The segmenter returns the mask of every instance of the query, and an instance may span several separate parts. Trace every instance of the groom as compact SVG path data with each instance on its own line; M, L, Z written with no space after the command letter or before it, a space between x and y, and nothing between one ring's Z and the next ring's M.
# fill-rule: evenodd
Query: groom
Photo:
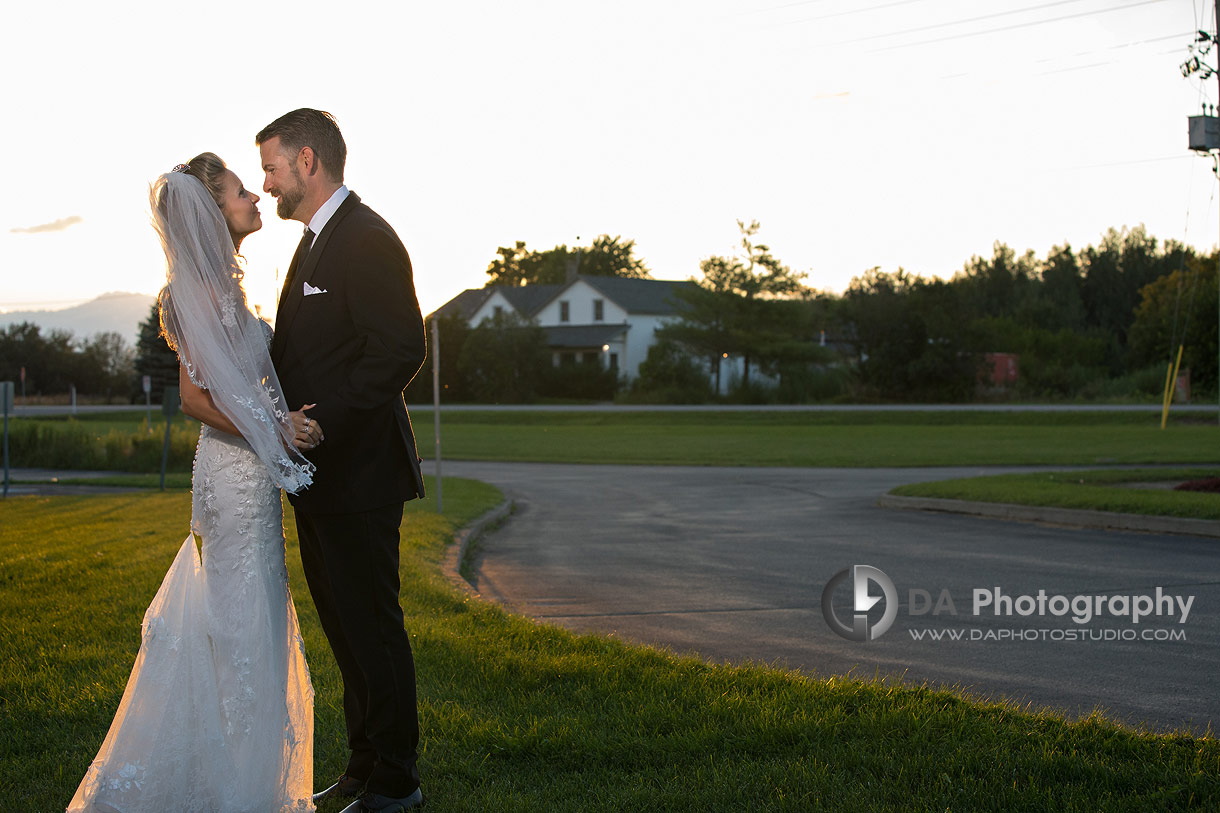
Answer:
M289 404L314 404L299 443L317 468L312 486L290 499L294 507L305 575L325 632L344 680L344 703L350 758L338 782L318 796L359 796L347 810L392 813L422 804L417 759L419 736L414 662L399 603L399 530L405 500L424 496L423 479L402 392L425 360L425 336L408 254L393 229L342 183L347 146L331 114L307 108L286 113L256 135L265 176L264 191L276 198L279 217L304 223L307 228L289 268L279 302L271 355Z

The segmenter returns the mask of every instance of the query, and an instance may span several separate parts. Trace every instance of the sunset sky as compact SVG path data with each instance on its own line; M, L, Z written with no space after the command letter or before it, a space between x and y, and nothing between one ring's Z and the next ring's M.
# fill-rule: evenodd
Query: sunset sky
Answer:
M413 257L420 303L427 313L464 288L481 286L497 247L523 239L531 249L588 243L601 232L630 239L656 278L697 276L699 259L735 249L737 219L757 219L773 252L817 288L838 291L871 266L948 278L975 254L990 256L995 240L1043 255L1054 244L1097 244L1106 228L1144 224L1153 235L1209 249L1220 233L1211 162L1186 150L1186 117L1217 101L1217 80L1184 79L1179 71L1197 28L1213 29L1213 7L1198 0L868 0L641 2L260 3L23 3L6 10L3 97L7 192L0 203L0 310L61 308L110 291L157 292L165 267L148 215L147 187L158 174L204 150L216 151L257 192L263 184L253 134L282 112L308 105L335 113L348 143L347 184L396 228ZM264 229L245 243L249 298L270 313L301 227L276 219L272 199L263 197Z

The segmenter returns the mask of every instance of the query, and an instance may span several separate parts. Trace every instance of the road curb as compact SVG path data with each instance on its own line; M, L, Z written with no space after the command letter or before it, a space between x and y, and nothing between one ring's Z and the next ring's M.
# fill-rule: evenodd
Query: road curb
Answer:
M500 523L512 513L514 504L512 500L508 499L474 520L454 534L453 542L448 546L442 568L447 579L457 588L468 596L475 598L482 598L481 594L460 573L461 564L464 559L471 544L490 528Z
M910 497L885 494L879 498L878 505L884 508L955 513L1002 520L1046 523L1087 528L1155 533L1165 533L1220 538L1220 521L1144 515L1081 509L1073 509L935 498Z

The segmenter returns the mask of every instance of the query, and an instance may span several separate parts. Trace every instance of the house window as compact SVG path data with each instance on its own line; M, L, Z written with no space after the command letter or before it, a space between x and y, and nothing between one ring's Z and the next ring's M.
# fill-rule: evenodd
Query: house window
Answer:
M560 301L560 314L559 321L565 323L569 322L569 317L570 313L569 302L565 300L566 301Z
M591 352L583 352L581 359L582 363L587 364L598 364L598 354L595 350Z
M498 305L494 307L494 317L497 318L501 317L503 314L503 307Z
M604 301L601 299L593 299L593 321L603 321L604 317Z
M609 360L609 368L612 370L618 370L618 353L610 353Z

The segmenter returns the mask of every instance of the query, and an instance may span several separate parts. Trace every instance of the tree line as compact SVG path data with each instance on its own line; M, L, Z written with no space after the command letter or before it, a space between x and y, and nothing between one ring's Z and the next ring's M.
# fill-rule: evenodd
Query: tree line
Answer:
M471 328L456 314L440 318L443 396L451 400L518 402L546 398L617 398L656 402L706 401L727 390L728 400L749 402L868 401L961 401L982 398L1120 398L1154 396L1165 386L1166 367L1180 344L1195 393L1214 393L1217 385L1217 254L1203 255L1173 240L1160 242L1141 227L1108 230L1098 245L1075 250L1068 244L1053 247L1043 258L996 242L991 257L974 257L947 280L873 268L853 279L843 294L818 291L806 285L807 274L790 270L760 238L760 223L739 221L740 245L735 255L706 257L679 305L680 317L662 329L629 390L594 365L553 368L541 329L505 315ZM574 265L574 251L562 245L548 251L530 251L520 242L500 250L488 268L489 286L561 282ZM580 272L647 277L647 266L633 255L634 242L602 235L581 259ZM986 356L992 353L1016 354L1020 373L1014 385L999 392L986 373ZM430 376L408 388L408 396L424 402L432 396ZM730 373L723 369L725 357L742 360Z
M947 280L873 268L853 279L843 294L819 291L807 285L807 274L790 270L760 238L760 224L740 221L737 253L705 258L678 306L680 317L661 329L631 388L597 363L553 367L542 329L507 314L472 327L459 315L440 317L442 398L450 401L527 402L543 398L690 402L709 400L727 390L729 400L791 402L839 400L959 401L985 397L1049 398L1154 396L1164 385L1167 366L1180 344L1195 393L1217 391L1217 254L1203 255L1173 240L1159 241L1141 227L1108 230L1096 247L1055 246L1043 257L996 242L991 257L974 257ZM78 340L65 330L45 332L30 322L0 329L0 380L17 381L24 366L28 394L62 394L73 384L81 395L140 398L142 375L152 376L154 398L177 381L178 360L159 334L158 308L152 306L133 349L115 332ZM601 234L589 247L529 250L523 241L499 249L487 269L487 285L560 284L571 274L651 277L632 240ZM1015 386L1000 394L991 390L983 362L987 353L1016 353L1020 372ZM431 360L405 393L412 402L431 401ZM730 373L723 363L726 357L742 360Z
M69 330L57 329L44 333L39 325L29 322L8 325L0 330L0 380L14 382L17 395L22 392L21 377L24 368L26 394L32 396L66 394L75 386L77 394L108 399L128 397L134 374L134 356L131 345L117 332L101 332L82 340L78 339Z

